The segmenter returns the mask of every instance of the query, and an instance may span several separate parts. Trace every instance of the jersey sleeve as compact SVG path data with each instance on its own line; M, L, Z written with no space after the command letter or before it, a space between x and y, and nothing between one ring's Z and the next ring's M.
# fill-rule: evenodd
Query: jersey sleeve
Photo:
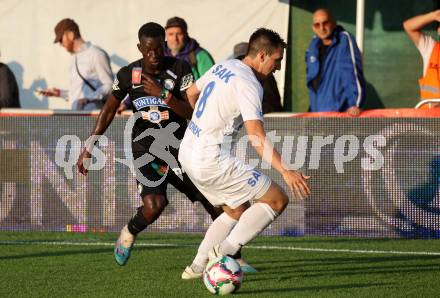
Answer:
M202 75L196 82L196 86L199 91L201 91L209 79L210 78L211 70L214 67L212 67Z
M250 82L244 84L236 82L237 83L234 89L235 93L233 97L237 100L239 109L243 119L243 121L254 120L259 120L263 122L262 102L263 90L261 86L257 86L256 83Z
M186 62L182 61L183 62L181 66L181 78L179 86L179 90L182 97L186 99L186 89L188 89L194 82L194 76L192 72L191 66Z
M128 67L122 67L118 72L112 86L112 93L115 97L117 100L121 101L124 99L128 92L128 87L129 89L131 79L129 75Z

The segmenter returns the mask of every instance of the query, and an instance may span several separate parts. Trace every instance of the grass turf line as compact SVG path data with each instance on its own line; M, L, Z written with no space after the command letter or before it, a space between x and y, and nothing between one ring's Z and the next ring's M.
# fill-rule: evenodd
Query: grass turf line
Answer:
M126 267L118 267L113 259L111 245L102 246L51 245L36 243L31 245L15 244L1 244L0 266L2 277L0 281L0 297L7 297L132 297L136 296L153 297L211 297L200 280L182 281L180 275L184 267L190 263L202 236L191 234L143 234L138 239L140 243L177 244L173 247L161 246L139 246L134 248L132 257ZM340 251L299 251L244 248L243 253L245 258L261 272L254 274L247 274L242 287L237 294L241 297L375 297L383 296L437 297L440 289L438 281L440 274L440 256L426 255L365 254ZM306 237L260 237L250 245L265 246L331 249L431 252L440 252L439 242L435 240L411 240ZM29 241L100 242L111 243L117 238L116 234L23 233L22 233L1 232L0 241Z

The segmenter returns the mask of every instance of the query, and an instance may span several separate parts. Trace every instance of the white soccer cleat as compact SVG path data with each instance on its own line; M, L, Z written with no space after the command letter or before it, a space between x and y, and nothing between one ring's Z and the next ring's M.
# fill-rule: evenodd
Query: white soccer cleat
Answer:
M221 244L217 244L208 251L208 255L209 261L211 261L217 258L224 256L225 255L221 252L220 245Z
M189 266L187 266L181 276L181 278L185 280L196 279L201 278L203 274L203 272L196 272Z

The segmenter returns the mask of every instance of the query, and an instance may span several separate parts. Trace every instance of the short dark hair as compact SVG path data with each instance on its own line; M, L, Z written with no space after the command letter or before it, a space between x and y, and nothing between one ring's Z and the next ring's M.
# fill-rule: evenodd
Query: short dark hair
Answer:
M141 26L141 27L138 32L138 36L139 40L143 37L149 37L153 38L160 37L164 39L165 39L165 31L163 27L159 24L153 22L149 22Z
M283 39L282 39L278 33L272 30L264 28L259 28L252 34L249 40L249 44L248 55L251 56L255 56L259 51L263 50L269 55L273 53L276 48L280 47L284 49L288 46Z

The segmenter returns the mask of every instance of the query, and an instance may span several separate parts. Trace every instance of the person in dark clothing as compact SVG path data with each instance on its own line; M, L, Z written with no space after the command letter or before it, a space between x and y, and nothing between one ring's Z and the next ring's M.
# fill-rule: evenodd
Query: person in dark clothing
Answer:
M6 64L0 62L0 108L20 108L19 93L17 82L13 73L10 69Z
M212 206L188 178L186 174L181 172L177 159L179 145L187 126L187 121L191 116L193 111L186 98L186 89L190 87L194 80L190 65L184 61L164 55L165 32L163 27L156 23L149 22L143 25L138 32L139 42L137 46L143 57L120 69L113 85L113 89L99 115L92 136L93 141L83 150L77 164L80 173L86 176L88 171L84 161L90 158L94 143L98 136L102 135L113 120L120 103L128 94L132 101L133 116L135 120L132 129L132 144L131 149L138 188L143 204L123 228L114 250L115 261L120 265L125 265L129 258L136 236L150 225L154 223L168 204L167 193L167 187L169 183L183 193L192 201L199 201L214 219L220 214L220 210Z
M172 56L186 61L191 65L195 80L199 78L210 68L214 65L214 60L207 50L201 47L197 41L188 35L188 30L186 21L179 17L173 17L168 20L165 27L166 33L166 41L165 56Z
M337 20L328 9L320 9L315 11L312 18L312 28L315 35L312 39L306 52L306 81L310 99L310 112L345 112L352 117L356 117L360 115L362 106L365 100L365 78L363 72L362 55L357 45L354 37L341 26L337 25Z
M186 61L190 66L195 80L199 79L202 75L214 65L214 60L208 51L201 47L197 41L189 36L187 30L188 29L186 21L179 17L173 17L168 20L165 27L166 37L165 56L175 57L175 58ZM131 108L132 104L130 96L122 101L120 106L118 109L118 113Z

